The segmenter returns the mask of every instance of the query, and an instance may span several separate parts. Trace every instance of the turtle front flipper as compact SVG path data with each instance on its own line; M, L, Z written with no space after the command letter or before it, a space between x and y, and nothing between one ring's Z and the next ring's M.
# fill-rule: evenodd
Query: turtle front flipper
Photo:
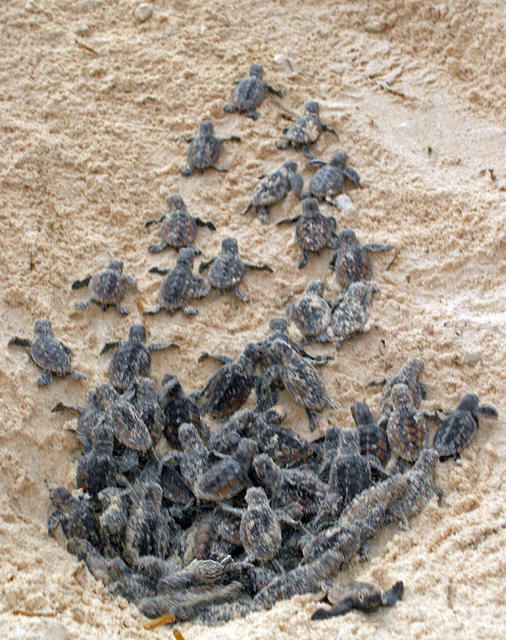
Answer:
M382 606L393 606L402 598L403 594L403 581L398 581L391 588L384 592L382 600Z
M31 341L27 339L20 338L16 336L9 340L8 345L9 346L13 346L30 347Z
M224 107L224 111L228 113L234 113L238 110L237 109L233 104L225 104Z
M334 134L337 137L339 137L339 134L335 129L324 123L320 122L320 124L322 131L330 132Z
M72 290L76 290L88 286L89 283L91 279L91 276L88 276L81 280L77 280L72 283L71 288Z
M273 273L273 269L268 265L266 264L260 265L256 265L251 263L243 262L244 266L251 269L268 271L272 273Z
M229 169L221 167L214 165L210 165L209 168L213 169L219 172L229 172Z
M157 245L158 244L153 244L149 245L148 250L153 253L157 253L161 252L169 246L167 243L163 242L161 244Z
M323 620L334 617L343 615L354 609L354 602L350 599L346 599L330 609L323 609L321 608L316 610L311 617L311 620Z
M208 221L204 221L201 219L195 216L194 220L197 225L202 227L206 227L212 231L216 231L216 227L212 222Z
M100 356L109 350L116 348L121 344L121 341L113 341L111 342L105 343L101 351L100 352Z
M275 223L276 226L281 224L292 223L297 222L300 218L302 216L298 215L290 218L287 218L280 220Z
M268 83L264 83L264 87L271 93L278 96L280 98L284 97L283 96L282 90L278 90L273 87L269 84Z
M304 248L302 251L302 256L300 262L299 260L298 268L300 269L304 267L307 263L309 258L308 253Z
M70 372L71 377L75 380L86 380L86 376L85 375L80 373L73 369Z
M145 222L145 227L148 227L152 225L153 224L157 224L162 222L166 217L166 215L164 214L158 219L153 219Z
M38 386L44 386L50 384L52 380L52 374L50 371L46 370L36 379L36 382Z

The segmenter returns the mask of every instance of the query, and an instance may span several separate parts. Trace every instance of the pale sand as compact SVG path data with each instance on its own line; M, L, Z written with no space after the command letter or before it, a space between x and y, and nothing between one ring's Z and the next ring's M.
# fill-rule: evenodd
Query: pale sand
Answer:
M1 4L2 155L0 161L2 246L0 460L0 631L6 638L172 638L169 627L148 633L142 629L143 616L123 600L110 601L105 590L64 548L62 536L47 538L48 488L56 485L75 486L75 465L80 452L69 417L49 413L55 402L83 403L89 387L105 379L109 357L97 355L105 341L125 336L131 323L140 319L132 293L124 304L134 312L127 319L95 307L80 313L72 305L85 294L69 291L72 280L98 270L114 256L137 278L145 307L154 305L160 278L148 273L149 266L174 264L174 251L154 256L146 248L160 237L143 223L163 211L166 194L180 192L192 213L215 222L219 232L199 231L198 242L206 258L217 253L222 236L233 234L252 261L271 263L276 273L249 272L241 289L253 299L251 305L214 293L199 305L197 318L157 316L146 321L153 340L176 339L184 349L155 354L152 374L158 383L165 371L177 372L188 391L202 386L215 369L213 363L195 364L202 349L237 355L248 340L264 337L270 317L281 314L290 294L300 294L309 278L322 277L332 297L338 293L336 281L327 266L329 251L300 271L293 227L264 227L251 215L238 217L260 176L290 158L299 162L306 180L312 175L299 152L274 149L274 140L309 98L320 100L322 118L341 132L339 141L326 132L314 151L325 160L341 148L362 177L364 190L349 190L358 214L345 216L335 210L339 228L353 227L362 241L392 242L400 254L390 268L391 254L374 255L374 279L382 292L373 300L374 331L346 344L322 371L328 390L343 408L322 414L318 436L329 425L351 426L349 405L363 398L377 411L380 387L365 388L366 382L396 371L409 357L423 357L429 395L423 407L451 409L467 391L499 409L500 420L485 419L461 463L439 465L436 476L446 495L442 509L434 499L406 533L391 524L371 544L369 563L353 563L341 578L370 580L385 588L400 578L406 586L403 601L370 617L356 613L321 623L310 623L315 598L306 595L217 629L182 625L186 640L210 638L500 638L506 634L505 579L505 509L504 366L506 353L505 196L506 180L504 2L483 0L433 4L410 1L336 3L266 2L210 2L156 1L151 18L141 25L134 19L135 2L34 0L35 11L26 10L24 1ZM41 390L34 385L38 371L21 350L5 347L12 334L30 337L35 319L49 316L57 336L74 349L74 366L88 376L87 382L58 381ZM226 144L219 162L231 172L181 177L187 147L181 136L194 134L201 119L212 117L218 134L240 134L243 142ZM285 91L284 99L267 98L257 122L221 111L234 79L243 76L253 61L264 63L267 81ZM289 414L288 424L308 435L304 414L283 394L280 401ZM297 213L297 200L291 195L271 212L273 221ZM78 20L90 26L87 36L74 35Z

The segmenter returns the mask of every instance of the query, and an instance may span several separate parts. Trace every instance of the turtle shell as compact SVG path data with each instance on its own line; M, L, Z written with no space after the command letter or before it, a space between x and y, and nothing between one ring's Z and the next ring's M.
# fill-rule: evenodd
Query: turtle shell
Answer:
M370 465L367 460L358 454L339 455L332 463L329 478L329 487L343 497L343 504L347 504L358 494L371 485L372 481Z
M382 465L385 466L389 455L390 449L386 432L373 424L366 424L358 427L360 441L360 453L364 456L371 455L376 456Z
M113 386L117 389L123 391L129 387L137 376L143 377L148 376L150 367L151 360L150 351L145 345L138 341L127 341L122 343L114 353L109 366L109 377Z
M360 247L345 247L347 248L338 249L334 255L336 255L334 269L338 279L343 287L347 287L352 283L370 279L372 269L368 251Z
M148 429L133 406L126 402L117 402L108 410L106 419L112 427L113 433L117 440L125 446L136 451L146 451L151 447L152 443Z
M240 539L249 559L261 563L266 563L276 557L281 547L282 539L282 534L280 525L278 519L273 511L267 503L263 506L259 506L250 507L241 519L240 526Z
M159 293L159 305L171 312L173 312L186 306L191 302L194 297L195 287L195 280L193 275L188 269L177 266L167 274L162 281Z
M113 305L121 302L125 294L125 283L124 276L118 271L111 269L107 269L92 276L89 283L89 290L93 300L103 304Z
M234 287L241 281L245 273L245 267L242 261L233 255L219 255L212 265L209 271L209 281L215 288L224 289Z
M410 462L416 461L421 450L427 447L428 443L428 431L423 417L418 413L394 411L390 416L387 427L387 436L393 453Z
M296 239L300 246L304 249L315 252L326 247L333 231L330 219L320 214L307 216L302 215L297 222L296 227Z
M284 135L290 142L297 144L310 144L317 141L322 131L320 122L316 116L308 114L303 116L290 126Z
M343 602L349 601L353 607L366 612L375 612L382 604L383 599L381 590L375 586L367 583L357 582L348 582L333 585L333 587L328 591L327 596L328 600L333 604L339 604Z
M366 309L361 302L354 298L347 298L345 294L344 300L335 308L332 314L332 323L331 321L332 330L337 337L344 340L349 338L355 333L361 331L365 324L367 319L367 313Z
M173 397L167 401L164 408L165 416L165 425L164 434L170 444L174 447L180 447L178 432L180 426L185 423L192 423L202 436L203 430L198 407L183 395Z
M345 180L342 171L337 167L330 164L326 164L319 169L314 175L310 181L309 188L312 194L317 198L323 198L327 196L334 196L341 193Z
M291 429L271 426L267 426L254 436L259 446L259 450L273 458L277 463L282 465L301 462L307 459L313 455L315 451L314 445L303 438Z
M314 367L295 354L290 361L283 366L283 382L287 390L294 398L294 399L305 407L311 409L322 409L326 407L328 403L328 396L322 381Z
M214 136L199 136L191 142L188 152L188 158L190 165L198 169L205 169L214 165L217 161L220 154L220 143Z
M62 344L51 336L38 336L29 346L30 355L36 364L42 368L58 374L68 374L71 370L71 366L69 357L65 351Z
M249 111L261 104L265 97L265 86L262 80L254 76L249 76L242 79L234 88L232 95L232 101L235 107L241 111Z
M303 296L297 304L293 308L292 317L297 327L304 336L316 336L324 332L330 324L332 316L330 306L324 298L317 296Z
M311 542L303 548L303 555L307 562L315 560L322 554L330 549L340 551L345 557L349 557L358 551L360 547L360 536L357 535L357 526L351 525L338 525L325 530L320 534L314 537Z
M184 481L181 475L173 465L165 465L162 470L160 483L163 491L163 497L169 502L179 504L186 504L193 499L193 494Z
M261 206L274 204L286 196L286 195L290 189L290 183L288 178L284 172L278 170L268 175L259 183L254 191L251 202L255 206Z
M184 247L191 246L196 236L197 230L197 226L195 220L184 211L174 211L163 220L161 227L161 234L163 239L168 245L177 249Z
M440 456L451 456L459 453L469 444L477 430L478 424L469 411L456 410L445 418L436 432L433 442L433 448L437 451Z
M214 417L224 417L232 414L240 408L247 400L251 392L254 382L252 376L248 375L240 365L236 363L231 363L223 366L214 374L207 385L206 398L206 405L210 414Z
M196 494L200 499L212 501L222 501L231 498L239 493L246 487L247 481L247 476L242 466L238 461L228 456L219 462L208 470L200 479L196 488Z
M320 504L324 498L328 495L328 485L322 482L317 475L308 469L297 468L299 469L287 469L283 470L278 487L275 490L273 498L282 505L289 505L294 502L298 503L303 509L305 514L312 514L317 512Z

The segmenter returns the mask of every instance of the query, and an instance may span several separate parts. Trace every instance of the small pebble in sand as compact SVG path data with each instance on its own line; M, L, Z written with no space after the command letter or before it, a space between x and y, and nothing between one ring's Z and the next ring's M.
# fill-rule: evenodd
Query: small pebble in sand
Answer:
M342 212L347 214L350 213L356 213L356 209L353 203L349 197L345 194L341 194L335 198L335 202L337 206Z
M152 5L145 3L141 3L135 10L135 18L137 22L142 23L148 20L152 16L153 10Z
M88 25L84 22L83 21L79 21L76 25L75 29L75 33L79 35L85 35L89 33L89 29Z
M26 2L25 7L26 11L33 12L37 11L36 10L36 7L34 2L32 0L28 0L28 2Z

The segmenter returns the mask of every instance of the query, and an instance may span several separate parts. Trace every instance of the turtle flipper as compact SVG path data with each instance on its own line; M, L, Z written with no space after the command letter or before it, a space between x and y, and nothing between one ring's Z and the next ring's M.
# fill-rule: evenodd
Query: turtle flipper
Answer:
M402 598L403 594L403 581L398 581L391 588L384 592L382 600L382 606L393 606Z
M91 276L87 276L87 277L81 280L77 280L72 283L71 288L73 290L79 289L88 286L89 283L91 279Z
M52 380L52 374L51 372L46 370L37 378L36 382L38 386L44 386L49 384Z
M321 608L316 610L311 617L311 620L324 620L329 618L338 616L346 614L354 608L354 605L351 599L348 599L341 602L337 605L329 609L323 609Z
M101 355L109 350L116 348L121 344L121 341L115 341L111 342L105 343L101 351L100 350L100 355Z
M158 244L153 244L149 245L148 250L153 253L158 253L162 251L168 247L169 246L167 243L163 242L161 244L157 245Z
M27 339L20 338L16 336L9 340L8 345L9 346L13 346L30 347L31 342Z

